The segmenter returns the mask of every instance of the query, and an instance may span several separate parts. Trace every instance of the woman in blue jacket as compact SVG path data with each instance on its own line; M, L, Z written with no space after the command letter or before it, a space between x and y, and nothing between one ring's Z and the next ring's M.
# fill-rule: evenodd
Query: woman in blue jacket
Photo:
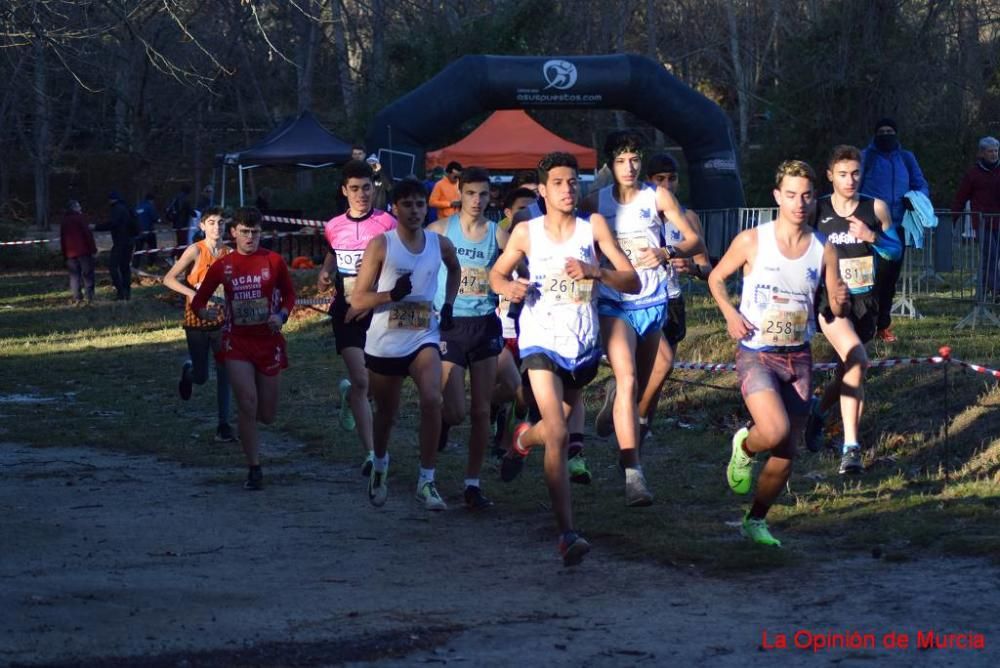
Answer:
M882 118L876 123L873 141L863 152L861 193L882 200L888 205L893 225L900 237L904 238L900 228L905 211L912 207L904 195L909 191L920 191L930 197L928 184L913 154L901 148L898 140L896 122L890 118ZM891 329L891 311L895 294L896 284L902 267L905 245L898 261L881 261L876 281L876 289L878 293L879 311L877 338L891 344L897 340Z

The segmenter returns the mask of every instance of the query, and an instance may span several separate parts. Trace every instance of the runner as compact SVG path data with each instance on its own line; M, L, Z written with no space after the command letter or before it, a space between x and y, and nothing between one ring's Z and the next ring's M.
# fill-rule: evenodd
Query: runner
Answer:
M483 168L471 167L463 170L459 178L460 212L443 220L439 219L426 228L452 241L461 269L461 279L457 296L454 300L454 328L441 334L443 405L439 449L443 451L451 427L465 420L465 369L469 371L471 403L471 419L464 493L465 506L471 510L486 509L494 504L482 493L480 474L489 439L492 397L498 390L505 402L512 399L517 386L497 388L497 359L503 348L501 324L496 312L498 298L489 287L488 272L507 242L508 234L484 216L490 196L489 173ZM447 301L447 276L439 273L436 303L439 307Z
M566 153L549 153L539 164L540 194L545 198L547 214L515 227L505 249L490 272L490 283L495 292L523 305L520 317L519 348L542 419L533 425L522 423L513 431L511 446L501 463L501 478L511 482L520 472L532 447L545 446L544 472L560 535L559 548L565 566L578 565L590 548L589 543L574 530L567 466L567 417L582 388L596 376L600 355L597 314L593 299L593 284L595 280L621 291L634 292L640 289L638 276L616 242L602 216L596 214L588 221L576 216L577 186L577 159ZM525 259L531 269L531 279L512 279L513 270ZM597 247L607 257L614 269L602 268L598 263Z
M409 179L399 182L393 192L393 205L398 217L398 228L373 238L365 252L352 299L354 308L374 311L365 346L366 365L369 371L371 392L376 408L374 424L374 460L368 487L369 501L380 508L387 500L388 444L392 426L398 413L402 383L407 376L413 379L419 392L420 424L419 435L420 465L416 496L428 510L439 511L448 509L435 486L435 468L441 425L442 398L440 336L438 331L451 329L453 304L458 292L461 270L454 246L447 238L421 228L426 216L427 195L422 183ZM432 308L438 285L438 274L443 264L447 269L446 295L438 317Z
M899 260L902 246L892 226L888 207L883 201L860 194L858 188L861 177L861 152L855 146L840 145L834 148L828 163L827 177L833 185L833 193L818 200L815 228L838 249L840 276L852 295L847 318L835 318L821 295L818 321L821 330L835 350L838 366L833 379L826 387L821 398L813 398L806 428L805 444L813 453L821 450L826 414L839 399L844 432L839 474L858 474L863 472L862 455L858 437L858 430L864 403L864 377L868 362L865 346L876 334L878 319L878 296L874 288L879 256L887 260Z
M670 375L678 344L686 337L686 306L681 284L681 275L687 275L706 280L712 266L703 242L701 221L695 212L682 206L681 210L690 226L699 237L699 251L691 258L673 258L665 268L667 275L667 318L649 379L642 389L638 407L640 426L639 443L641 447L650 432L664 383ZM679 184L677 161L667 153L659 153L650 158L647 165L647 171L654 186L667 188L675 197ZM682 232L668 220L664 220L663 238L666 244L676 245L683 240Z
M329 248L318 278L317 287L320 292L333 288L334 298L330 312L337 353L342 357L347 368L349 378L341 380L338 388L340 397L339 424L346 431L355 430L365 455L361 470L362 476L369 477L373 460L372 411L368 400L369 380L364 358L366 334L372 318L371 311L364 312L351 308L351 296L364 250L371 239L396 227L396 220L389 213L373 207L373 172L371 166L363 160L352 160L343 166L341 191L347 202L347 211L325 223L324 232Z
M642 138L634 132L616 132L608 136L604 149L615 183L587 196L584 210L595 211L603 216L626 256L637 270L642 283L642 289L636 294L624 294L607 285L599 286L598 310L601 326L601 339L615 378L607 383L604 408L597 414L595 430L599 436L606 437L615 431L619 449L619 466L625 473L625 503L631 507L649 506L653 501L653 495L647 485L639 457L640 424L647 420L637 412L640 390L646 386L663 336L662 331L667 315L667 274L664 268L673 258L689 254L699 249L700 240L669 190L644 184L639 178L642 159ZM675 245L661 246L662 226L661 215L681 231L683 239Z
M260 247L262 215L255 207L236 209L232 233L237 250L212 263L191 303L192 310L203 320L214 321L219 317L219 308L206 306L216 289L222 284L225 294L225 322L221 353L239 408L239 435L249 469L245 488L249 490L263 489L263 478L259 456L259 439L257 423L271 424L276 417L280 385L280 371L288 366L286 343L281 331L295 302L294 288L286 265L280 255Z
M779 211L776 220L738 234L709 277L709 288L726 320L729 335L738 342L736 366L744 401L751 415L751 424L737 431L732 440L732 452L727 471L728 486L739 495L749 493L755 454L766 451L771 453L760 474L752 506L742 520L742 533L756 543L781 547L781 543L770 534L765 516L790 476L797 441L808 413L812 362L809 342L815 331L815 303L821 275L825 275L830 306L835 315L845 315L849 305L849 292L838 276L836 247L823 241L808 224L812 214L815 173L807 164L794 160L782 162L776 173L774 195ZM742 294L739 310L731 304L725 280L740 269L743 273Z
M225 317L223 313L213 320L202 320L192 308L191 303L210 266L218 259L231 253L232 249L223 242L227 222L222 207L208 208L202 215L198 225L206 237L188 247L168 271L163 280L165 286L185 297L183 322L189 357L183 364L178 389L181 399L188 400L192 394L193 384L202 385L207 381L209 374L209 352L216 356L215 364L217 384L218 425L215 440L221 442L231 442L237 439L228 421L230 409L230 387L225 365L219 356L221 350ZM186 275L185 283L180 278Z

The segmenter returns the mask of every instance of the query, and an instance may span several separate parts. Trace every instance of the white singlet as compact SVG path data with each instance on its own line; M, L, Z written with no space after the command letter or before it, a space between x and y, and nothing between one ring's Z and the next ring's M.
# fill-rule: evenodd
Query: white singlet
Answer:
M565 265L567 258L575 258L588 263L596 264L596 254L590 222L577 217L572 237L560 243L551 239L545 229L544 217L537 217L525 223L529 226L529 250L527 258L531 274L532 288L524 302L519 321L520 332L518 342L522 359L532 354L543 354L563 369L572 371L596 362L600 357L598 320L593 291L594 281L589 279L575 280L565 274Z
M811 236L807 251L800 257L795 259L785 257L778 248L775 222L770 222L757 227L757 251L751 272L744 276L739 312L757 328L751 338L739 342L743 348L762 351L775 351L802 348L808 345L815 331L815 300L823 266L824 242L814 231Z
M395 286L397 278L405 274L411 274L412 292L400 302L393 302L376 307L366 338L365 353L376 357L399 358L409 355L426 343L439 344L438 314L433 310L433 301L438 287L437 276L442 267L439 236L435 232L424 230L424 249L418 254L411 253L399 238L397 229L384 233L386 240L386 256L376 286L378 292L389 291Z
M661 224L656 205L656 189L648 184L643 184L641 190L629 204L621 204L613 196L613 185L601 189L598 194L598 213L604 217L626 256L637 270L641 283L641 290L636 294L623 293L603 284L599 286L600 299L614 302L624 309L636 309L666 304L666 271L660 266L648 269L637 267L640 249L660 246ZM603 266L610 268L610 263L603 259Z

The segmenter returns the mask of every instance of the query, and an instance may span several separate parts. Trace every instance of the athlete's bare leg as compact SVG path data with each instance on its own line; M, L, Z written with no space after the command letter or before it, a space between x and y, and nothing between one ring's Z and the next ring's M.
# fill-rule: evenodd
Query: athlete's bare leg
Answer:
M633 329L622 319L611 317L600 317L601 338L605 343L607 357L615 376L616 392L613 412L615 433L618 441L621 463L626 467L634 467L639 463L638 450L638 424L637 401L638 384L636 372L636 354L637 338Z
M409 366L409 373L417 388L419 397L420 423L419 439L420 443L420 464L422 468L429 469L435 468L441 426L442 404L442 364L439 351L436 347L424 347Z
M496 383L493 391L492 404L497 405L502 405L510 402L515 398L521 385L520 374L511 351L505 346L497 358L497 364Z
M834 348L842 364L834 378L825 389L819 408L825 413L839 397L844 434L844 444L858 444L858 431L864 403L864 382L868 361L868 355L848 318L836 318L829 324L820 316L820 327L826 337Z
M257 423L258 409L258 389L256 381L256 371L253 365L249 362L238 360L226 360L226 368L237 403L238 409L238 424L240 441L248 466L259 466L259 440Z
M469 372L470 384L471 423L466 472L467 479L479 478L488 443L490 439L490 426L491 404L496 381L497 369L497 357L488 357L471 364Z
M344 348L341 354L347 368L351 387L348 396L350 408L355 418L358 439L363 449L363 454L367 456L368 452L373 450L373 419L371 406L368 401L369 393L369 375L365 363L363 349L355 347Z
M745 401L754 423L744 444L745 449L752 453L771 451L772 454L758 476L753 508L760 508L766 511L781 494L790 475L797 441L805 426L805 416L790 417L778 393L769 390L756 392L745 397Z
M442 385L443 389L442 393L443 403L441 410L442 418L447 425L454 426L461 424L464 420L466 415L465 368L452 362L442 361L441 365Z
M369 373L371 393L375 406L373 424L373 444L374 456L380 459L384 457L387 451L390 434L398 415L401 389L405 378L400 376L389 376L371 372Z
M665 337L661 336L648 381L640 397L638 407L639 415L646 417L649 424L653 422L664 384L671 374L676 352L676 347L669 344Z
M531 369L528 373L532 388L542 419L521 435L520 440L522 447L545 446L544 463L545 476L559 531L564 533L573 529L570 486L567 465L568 434L567 417L579 395L579 390L564 390L561 380L551 371Z

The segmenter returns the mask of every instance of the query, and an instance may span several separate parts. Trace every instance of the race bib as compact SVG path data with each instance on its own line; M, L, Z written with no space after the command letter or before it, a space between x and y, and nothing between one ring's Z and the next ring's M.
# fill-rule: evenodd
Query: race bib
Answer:
M362 259L364 251L362 250L347 251L343 250L334 250L337 263L338 270L343 270L352 273L356 273Z
M461 277L458 294L464 297L485 297L489 295L489 286L488 275L486 269L481 267L463 267L461 270Z
M843 258L839 259L839 269L841 277L844 282L851 291L856 291L871 288L874 284L874 258L870 254L869 256L850 258Z
M242 300L235 300L232 305L233 323L239 326L257 325L265 323L268 319L270 314L269 300L265 298Z
M625 235L618 236L617 240L622 250L633 266L638 268L640 251L651 246L648 236L644 233L634 233Z
M345 301L349 302L357 281L357 276L351 275L345 275L343 278L343 294Z
M416 330L426 330L430 328L430 319L431 313L430 304L426 302L395 302L390 307L387 329Z
M498 304L498 316L501 318L507 318L508 316L511 305L512 302L508 299L501 295L500 294Z
M543 299L553 304L588 304L592 301L594 279L583 279L577 280L570 277L563 271L545 277L541 289Z
M760 337L765 344L781 347L788 347L802 345L805 341L807 326L808 311L802 309L790 310L782 310L773 306L764 312L764 316Z

